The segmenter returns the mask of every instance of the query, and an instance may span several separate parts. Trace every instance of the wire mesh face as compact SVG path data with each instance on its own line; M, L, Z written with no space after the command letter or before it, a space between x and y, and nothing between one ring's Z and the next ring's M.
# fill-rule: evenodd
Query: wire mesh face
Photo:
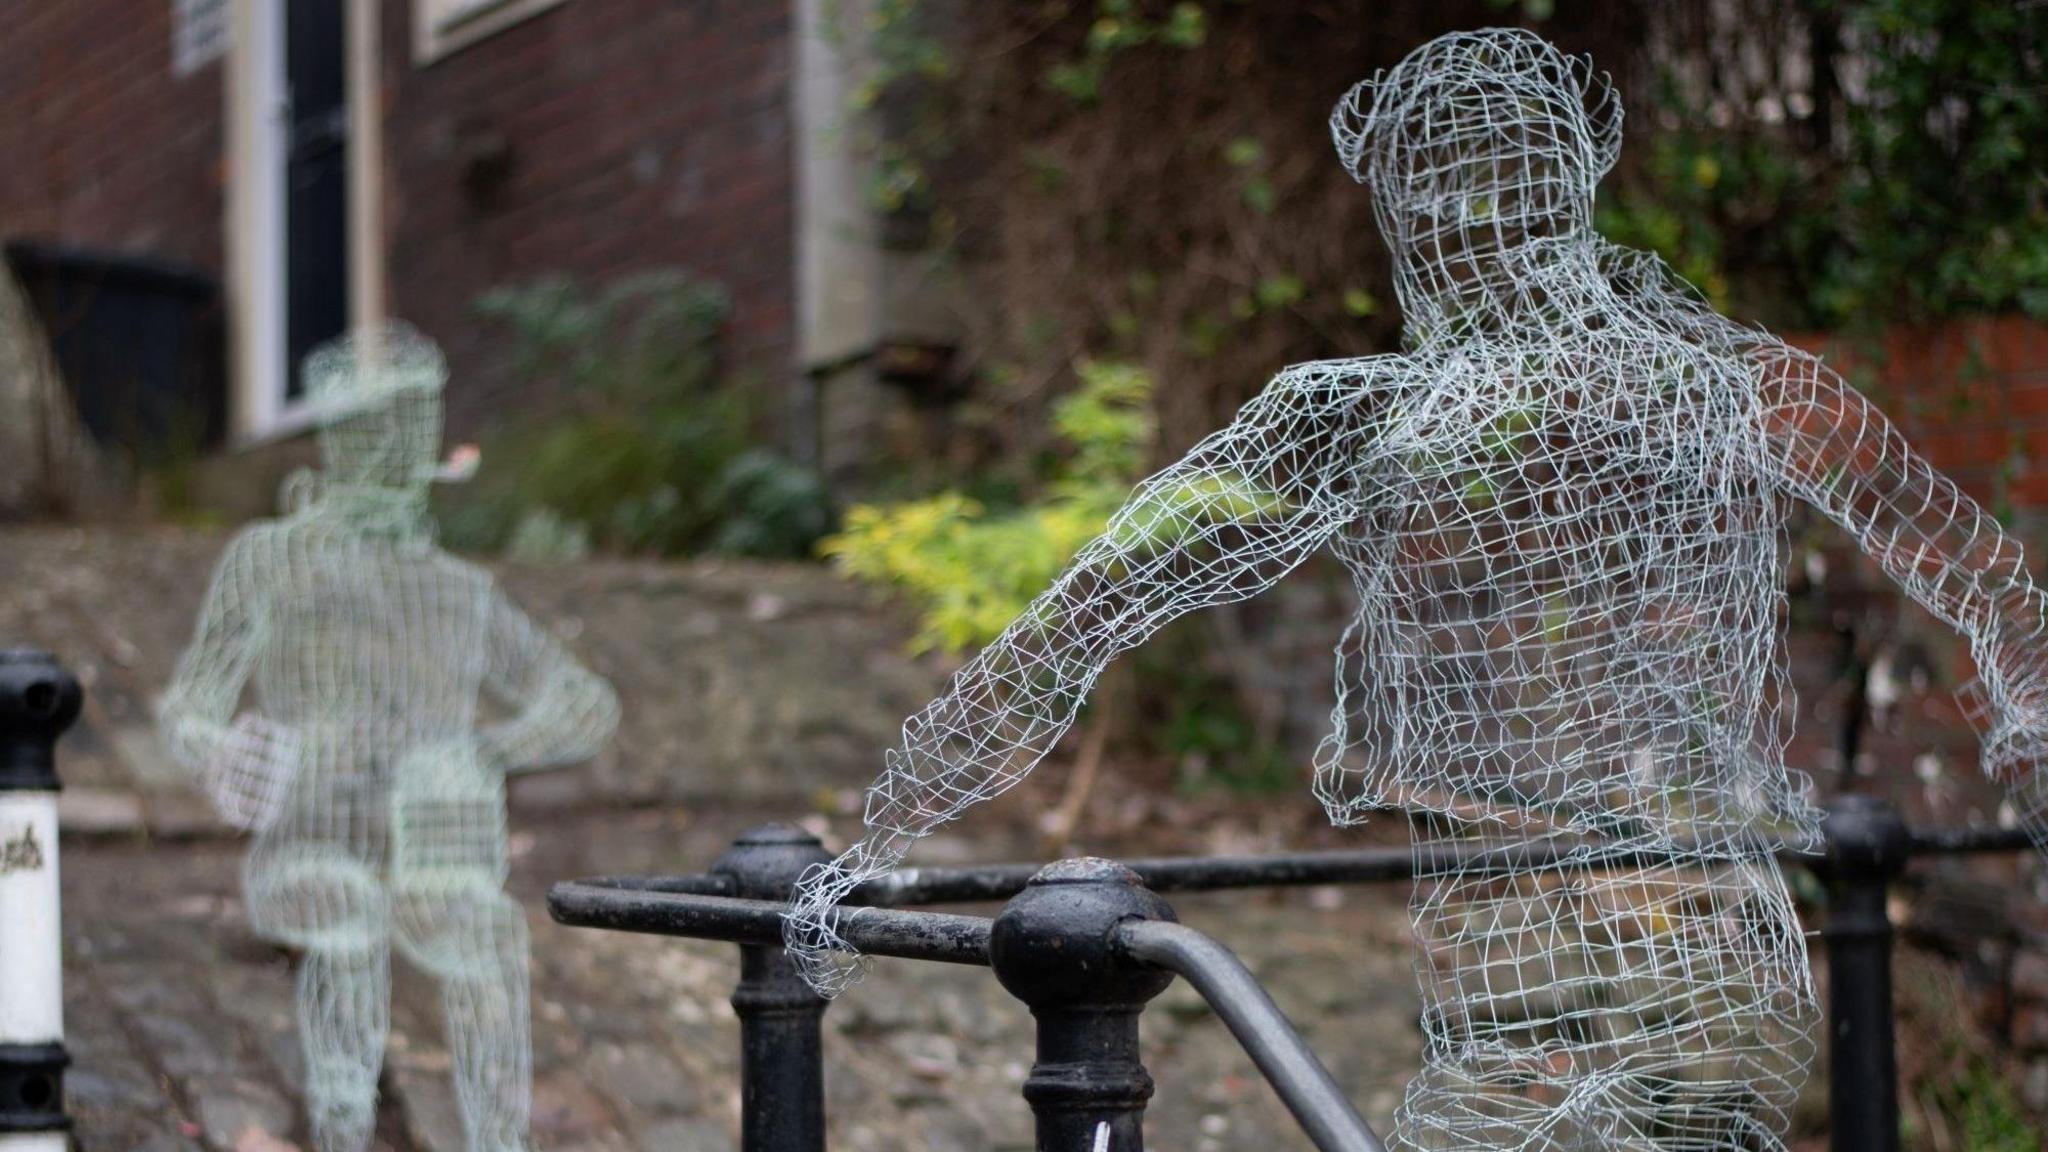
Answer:
M394 947L441 982L453 1071L471 1150L523 1147L530 1096L525 913L500 890L507 871L505 773L590 756L617 724L613 692L507 600L488 573L433 548L424 515L425 487L438 451L442 366L437 350L411 330L392 325L325 348L309 359L308 374L329 474L302 486L289 516L246 528L224 552L195 634L161 703L161 729L173 756L196 771L228 821L256 834L244 871L251 918L261 933L302 950L298 1004L314 1140L321 1152L363 1152L374 1128L376 1085L388 1023L389 951Z
M785 941L815 988L833 995L858 976L861 964L833 930L835 906L860 884L896 866L917 838L1018 782L1067 730L1105 665L1182 613L1255 595L1324 547L1348 566L1359 612L1338 643L1333 731L1316 756L1316 793L1339 824L1394 807L1418 820L1415 917L1426 1059L1395 1117L1394 1146L1432 1151L1638 1149L1644 1152L1777 1151L1811 1052L1815 1005L1801 932L1773 853L1818 835L1807 783L1783 763L1793 708L1784 676L1781 501L1804 499L1847 531L1908 594L1970 639L1979 667L1987 772L2010 787L2018 816L2048 850L2048 608L2011 536L1909 446L1876 408L1813 357L1716 314L1654 257L1606 244L1589 228L1594 184L1619 149L1620 104L1602 77L1525 31L1495 30L1442 37L1346 97L1331 122L1342 159L1370 187L1397 260L1407 351L1289 367L1221 429L1139 487L1100 537L929 705L910 719L867 798L862 839L802 879L786 917ZM1554 848L1567 866L1542 872L1506 865L1497 850L1532 841ZM1601 867L1591 857L1600 844L1635 851L1641 867Z
M1585 58L1568 57L1535 35L1515 29L1445 36L1422 47L1390 72L1353 88L1332 112L1331 129L1341 158L1354 176L1372 186L1376 217L1396 257L1397 286L1411 333L1432 328L1438 310L1457 320L1486 296L1514 287L1498 257L1530 240L1580 233L1590 229L1594 187L1618 154L1622 106L1607 81Z

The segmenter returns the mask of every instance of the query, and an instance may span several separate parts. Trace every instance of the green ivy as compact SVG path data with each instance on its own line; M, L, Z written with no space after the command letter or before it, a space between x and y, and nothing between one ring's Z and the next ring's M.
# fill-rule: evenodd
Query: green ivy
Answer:
M1926 321L1954 315L2016 312L2048 319L2048 172L2039 159L2048 121L2048 6L1952 0L1826 0L1810 16L1835 22L1841 44L1835 72L1858 78L1845 88L1840 132L1826 125L1832 148L1799 142L1788 125L1713 124L1704 109L1685 106L1668 84L1655 103L1661 115L1680 126L1648 137L1648 153L1627 185L1601 207L1600 227L1615 240L1655 249L1718 303L1733 291L1780 323L1838 328Z

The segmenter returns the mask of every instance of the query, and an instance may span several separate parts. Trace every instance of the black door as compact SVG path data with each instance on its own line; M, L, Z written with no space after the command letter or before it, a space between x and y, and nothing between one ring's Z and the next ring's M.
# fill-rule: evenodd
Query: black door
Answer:
M346 0L286 0L286 84L289 95L290 130L286 162L286 340L289 359L288 400L303 395L302 364L308 351L347 328L349 293L348 254L348 121L344 41Z

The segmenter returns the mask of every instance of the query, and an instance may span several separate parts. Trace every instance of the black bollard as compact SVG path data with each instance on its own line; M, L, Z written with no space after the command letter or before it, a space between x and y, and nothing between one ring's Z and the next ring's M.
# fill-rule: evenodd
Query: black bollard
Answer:
M56 740L75 720L81 707L80 685L45 652L19 649L0 652L0 1148L10 1152L63 1152L70 1123L64 1109L63 1072L69 1061L63 1043L61 932L59 912Z
M1828 955L1831 1148L1836 1152L1899 1152L1900 1139L1892 980L1893 928L1887 912L1888 888L1905 870L1912 844L1907 826L1892 806L1873 797L1849 794L1830 802L1824 826L1827 841L1826 858L1819 868L1831 893L1821 932Z
M741 945L742 974L730 1000L742 1024L742 1152L823 1152L825 1141L821 1024L827 1002L809 988L781 946ZM788 825L766 825L743 834L713 865L710 873L731 879L734 897L782 902L806 867L831 859L815 836Z
M1038 1152L1143 1152L1143 1113L1154 1086L1139 1057L1139 1016L1145 1004L1171 984L1172 975L1124 958L1114 940L1118 925L1131 919L1175 920L1166 902L1143 887L1135 873L1112 861L1084 858L1057 862L1040 871L993 922L989 950L992 967L1003 986L1030 1008L1038 1024L1036 1061L1022 1092L1036 1115Z

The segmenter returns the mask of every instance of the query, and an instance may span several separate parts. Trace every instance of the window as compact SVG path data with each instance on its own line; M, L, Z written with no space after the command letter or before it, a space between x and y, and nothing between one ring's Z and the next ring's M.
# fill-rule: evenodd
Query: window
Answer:
M428 63L556 6L564 0L415 0L414 56L418 63Z

